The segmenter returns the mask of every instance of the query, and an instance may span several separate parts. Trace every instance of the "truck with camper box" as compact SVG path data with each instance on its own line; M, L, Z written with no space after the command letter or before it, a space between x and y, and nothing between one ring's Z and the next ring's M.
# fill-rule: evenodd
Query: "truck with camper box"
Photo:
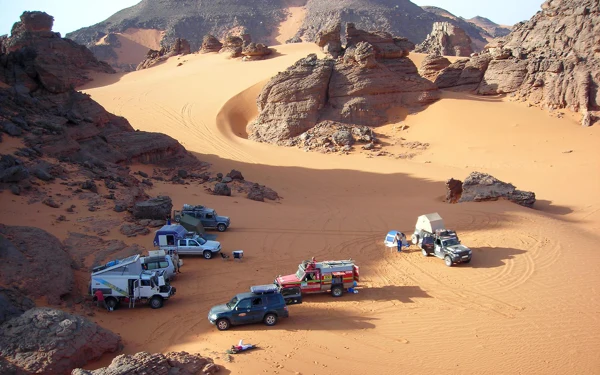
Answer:
M178 222L182 219L182 215L186 215L194 217L200 220L204 228L212 228L216 229L220 232L226 231L230 225L230 218L226 216L219 216L215 210L201 205L196 205L184 204L182 210L174 210L173 215L175 221Z
M444 260L446 265L450 267L454 264L459 263L470 263L472 256L472 252L467 246L462 245L455 231L447 229L445 227L444 221L438 213L433 213L419 216L416 224L414 233L411 237L412 243L420 247L423 256L433 255Z
M274 283L282 289L287 289L295 287L300 287L301 293L320 293L329 292L335 297L339 297L350 288L353 288L359 280L359 267L355 265L353 260L323 261L317 262L314 257L310 260L306 260L299 264L297 272L294 274L283 276L279 276L275 279Z
M164 226L155 233L154 245L167 252L172 251L176 251L179 256L184 255L201 255L206 259L210 259L221 251L221 244L217 241L207 240L194 233L188 232L183 226L176 224L172 224Z
M148 302L151 308L156 309L162 307L164 302L177 293L175 287L170 286L165 279L165 270L144 270L140 259L140 255L135 255L121 260L116 260L109 262L104 265L93 268L91 275L90 293L93 297L98 289L104 295L107 306L112 310L117 309L121 302L128 302L130 307L135 307L136 302Z

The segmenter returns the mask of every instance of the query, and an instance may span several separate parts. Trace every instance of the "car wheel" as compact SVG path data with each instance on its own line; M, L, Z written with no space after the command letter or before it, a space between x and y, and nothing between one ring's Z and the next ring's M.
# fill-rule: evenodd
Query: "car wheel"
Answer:
M221 223L217 225L217 229L219 232L223 232L226 231L227 227L226 225Z
M268 326L274 326L277 322L277 317L276 315L272 313L267 313L269 314L266 314L263 320L264 324Z
M426 257L430 255L429 254L425 249L422 249L422 255Z
M416 245L418 244L419 236L414 234L411 236L411 240L412 244Z
M340 286L336 286L332 288L331 292L333 297L341 297L343 294L343 288Z
M118 308L119 304L119 300L113 297L107 297L105 301L106 305L110 308L108 309L115 310Z
M207 250L203 252L203 257L206 259L211 259L213 255L211 251Z
M218 329L218 330L223 331L228 330L230 327L230 322L226 319L219 319L218 321L217 319L216 325Z
M150 301L150 307L153 309L157 309L162 307L163 305L163 298L159 296L154 296Z
M444 258L446 266L451 267L452 265L452 261L450 257L451 256L445 256L445 258Z

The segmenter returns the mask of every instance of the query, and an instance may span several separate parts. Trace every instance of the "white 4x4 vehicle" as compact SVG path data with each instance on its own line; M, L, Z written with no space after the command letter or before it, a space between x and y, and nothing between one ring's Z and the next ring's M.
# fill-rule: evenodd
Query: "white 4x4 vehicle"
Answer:
M202 255L205 259L210 259L221 251L221 244L217 241L206 240L198 236L194 236L196 237L190 238L180 239L176 241L177 249L179 255Z

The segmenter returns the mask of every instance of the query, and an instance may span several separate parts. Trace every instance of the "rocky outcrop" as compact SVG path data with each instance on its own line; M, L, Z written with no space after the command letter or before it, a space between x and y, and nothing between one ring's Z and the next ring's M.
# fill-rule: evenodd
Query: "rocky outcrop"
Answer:
M88 73L93 71L110 73L114 71L108 64L98 61L90 50L68 39L61 38L59 33L52 33L53 17L43 12L24 12L21 16L21 21L14 24L10 36L2 42L3 55L0 59L0 80L10 85L18 84L19 93L25 93L43 90L53 93L61 93L90 81Z
M221 50L218 52L224 54L230 58L234 58L241 57L244 45L244 41L241 37L232 35L227 35L224 41Z
M436 81L439 87L465 86L463 77L463 69L470 69L469 89L483 95L508 94L516 100L522 100L551 110L566 108L582 114L582 125L589 126L600 119L600 63L598 58L600 54L600 5L595 0L548 0L543 5L541 10L528 21L517 24L509 35L489 44L483 54L468 61L457 62L451 65L442 72ZM475 64L482 68L481 59L489 60L484 73L475 85L475 80L479 77L480 69L475 73L472 66L474 59L479 62Z
M242 48L243 61L253 61L265 59L269 55L272 53L272 50L265 45L260 43L257 44L252 42Z
M228 183L220 182L214 185L213 194L217 195L226 196L231 196L231 188L226 184Z
M451 88L455 90L465 90L463 91L475 90L478 88L491 60L490 56L486 54L478 56L476 56L469 59L460 59L451 64L446 68L439 72L434 82L439 88Z
M532 208L536 200L535 193L518 190L511 183L505 183L486 173L472 172L461 185L459 180L450 179L446 183L447 190L446 201L450 203L493 201L500 199L505 199L526 207Z
M171 198L167 196L159 196L145 201L139 202L135 204L133 210L133 214L136 219L140 219L163 220L166 218L171 217L171 214L173 206Z
M259 114L256 120L248 127L249 138L257 141L289 145L293 144L292 139L307 131L322 121L328 120L350 125L360 125L377 126L387 122L386 110L395 107L406 107L416 111L439 98L439 93L436 86L419 76L415 65L406 57L412 45L401 38L395 38L385 33L368 33L357 29L351 24L347 24L347 47L342 58L336 60L328 59L319 60L314 54L298 61L291 67L271 79L264 87L257 100Z
M33 301L16 290L0 287L0 325L5 322L21 315L28 310L35 307L35 303Z
M415 50L416 52L450 56L469 56L473 53L472 42L470 38L463 29L448 22L437 22L433 24L433 28L431 32L422 43L417 46Z
M190 354L186 352L171 352L164 354L152 354L145 352L140 352L133 355L120 355L115 358L108 367L101 368L97 370L89 370L77 369L73 370L72 375L123 375L146 374L153 375L166 374L188 375L213 374L219 372L220 368L209 358L203 357L198 354Z
M205 35L202 41L200 52L201 53L219 52L223 46L223 45L215 36L208 34L210 35Z
M114 352L120 348L121 341L119 336L82 317L68 314L60 310L45 308L32 308L19 316L5 322L0 327L0 368L4 367L3 374L69 374L73 368L84 366L87 362L100 358L104 353Z
M57 238L45 231L35 227L8 226L0 224L0 284L8 287L17 289L22 293L31 298L38 298L45 297L49 304L59 304L62 298L71 293L73 285L73 274L71 269L72 261L68 253Z
M340 56L342 52L341 31L341 23L338 22L322 30L317 33L315 43L326 53L335 59Z
M442 70L446 68L451 64L449 60L441 55L429 54L423 60L419 69L419 74L430 81L434 82Z
M191 53L190 43L185 39L177 38L170 47L164 47L159 50L149 50L144 60L137 66L136 70L141 70L146 69L158 64L167 60L171 57L179 55L186 55Z
M357 143L368 144L376 141L373 129L367 126L348 125L331 121L322 121L306 132L294 138L291 142L295 145L309 151L333 152L348 151Z

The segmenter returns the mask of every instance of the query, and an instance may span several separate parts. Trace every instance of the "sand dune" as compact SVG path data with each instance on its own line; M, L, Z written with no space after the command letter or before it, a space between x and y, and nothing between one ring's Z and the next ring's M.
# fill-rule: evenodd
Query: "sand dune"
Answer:
M288 0L289 7L287 8L288 16L279 26L277 33L273 38L276 43L273 44L283 44L295 35L301 26L306 15L306 0Z
M95 320L124 336L126 352L184 350L210 355L234 374L280 373L443 374L596 374L600 365L596 350L600 345L599 302L595 286L600 282L600 264L597 248L600 217L599 128L580 128L568 114L561 119L539 109L497 97L474 97L446 92L443 99L423 111L377 129L391 150L398 149L397 140L429 142L432 146L410 161L381 157L370 158L359 152L349 156L325 155L252 142L245 139L244 127L256 114L255 97L266 80L309 52L318 52L313 44L277 46L277 57L259 62L242 62L214 54L178 57L154 68L125 75L117 82L97 80L84 90L111 112L127 117L135 128L168 133L223 173L237 168L249 179L272 187L284 198L278 203L257 203L238 195L218 198L194 187L157 183L150 194L169 194L177 207L185 203L202 203L232 217L231 230L219 236L226 252L244 248L247 259L241 263L187 259L181 275L173 282L179 293L160 312L145 308L98 314ZM334 300L328 295L307 297L304 304L290 308L291 317L271 329L261 325L241 327L220 333L206 321L208 309L255 284L270 282L275 275L294 272L299 262L312 256L322 259L354 258L361 267L361 292ZM382 243L385 232L391 228L410 232L419 214L437 211L474 251L472 264L447 269L438 258L425 258L415 249L401 254L387 252ZM488 172L525 190L535 191L539 200L534 211L506 202L443 204L445 178L463 178L473 170ZM263 348L227 363L219 353L242 338ZM127 240L150 246L150 237ZM109 361L110 357L89 367L95 368ZM16 222L27 218L15 215Z
M111 63L122 64L139 64L145 57L149 49L160 50L160 42L165 32L153 29L138 29L130 28L122 33L115 33L121 45L119 48L113 48L118 57L115 61L111 61ZM106 37L104 37L96 44L103 44Z

